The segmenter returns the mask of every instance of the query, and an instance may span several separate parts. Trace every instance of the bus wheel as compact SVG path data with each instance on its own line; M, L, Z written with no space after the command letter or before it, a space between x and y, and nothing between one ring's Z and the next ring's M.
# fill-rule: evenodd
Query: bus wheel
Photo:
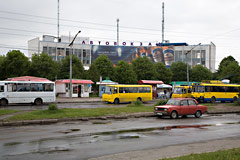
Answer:
M211 98L211 103L215 103L216 102L216 98L214 97Z
M6 106L8 103L6 99L2 99L1 101L0 99L0 105L2 106Z
M139 96L137 99L137 101L143 102L142 101L142 100Z
M35 106L36 105L41 105L42 103L42 99L38 98L34 101Z
M119 104L119 99L117 97L114 101L114 104Z
M178 113L176 111L172 111L171 116L172 119L174 119L178 118Z
M236 96L234 97L233 98L233 102L236 102L238 98Z

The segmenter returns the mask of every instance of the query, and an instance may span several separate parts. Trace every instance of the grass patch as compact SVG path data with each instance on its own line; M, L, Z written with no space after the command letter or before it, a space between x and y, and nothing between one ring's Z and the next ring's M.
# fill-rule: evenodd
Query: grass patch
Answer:
M237 149L233 149L221 151L207 153L197 154L192 154L185 156L178 157L174 158L168 158L163 160L235 160L240 159L240 148L235 148Z
M127 107L143 107L144 106L142 102L139 100L135 101L132 101L131 104L127 105Z
M200 103L200 105L207 106L216 106L216 104L214 103Z
M9 114L19 112L18 110L14 110L4 109L0 109L0 116Z
M5 119L8 121L18 121L23 120L52 119L70 118L87 117L96 117L110 115L119 115L124 113L128 113L147 112L153 112L153 107L149 106L145 106L141 105L142 106L122 107L115 107L95 108L91 108L73 109L69 108L54 110L39 110L21 114Z
M208 105L207 110L213 110L217 108L213 107L209 106Z

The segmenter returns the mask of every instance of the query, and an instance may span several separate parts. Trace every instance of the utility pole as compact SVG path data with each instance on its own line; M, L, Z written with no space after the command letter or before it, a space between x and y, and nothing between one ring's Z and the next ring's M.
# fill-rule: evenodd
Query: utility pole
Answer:
M73 48L73 44L78 34L82 32L80 31L78 31L78 32L75 36L70 44L69 44L71 52L70 50L70 82L69 87L70 89L69 98L72 98L72 58Z
M119 18L117 18L117 44L119 47Z
M57 43L59 43L59 2L60 4L59 0L58 1L58 5L57 12L58 10L57 15ZM58 59L58 51L57 48L59 47L56 47L56 62ZM58 45L57 44L57 46L58 46Z
M187 85L190 86L189 81L189 69L187 61L187 54L188 54L196 47L202 44L200 43L197 45L196 45L190 49L190 50L185 53L186 57L187 69Z
M162 43L164 43L164 2L162 2Z

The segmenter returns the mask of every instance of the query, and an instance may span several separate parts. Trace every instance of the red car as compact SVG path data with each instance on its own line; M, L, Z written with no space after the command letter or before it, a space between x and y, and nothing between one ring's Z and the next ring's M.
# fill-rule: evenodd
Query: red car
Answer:
M155 106L154 108L156 115L160 117L165 116L171 116L171 118L175 119L179 116L191 115L195 115L196 118L198 118L207 111L207 106L203 106L198 104L198 103L195 99L189 98L173 98L175 99L171 99L165 104L167 105L159 106Z

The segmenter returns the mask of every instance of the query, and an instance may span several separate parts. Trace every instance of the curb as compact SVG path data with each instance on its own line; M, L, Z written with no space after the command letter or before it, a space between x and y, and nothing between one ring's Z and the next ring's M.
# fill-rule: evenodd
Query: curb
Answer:
M154 113L152 112L140 112L142 113L137 113L121 115L109 115L98 117L86 117L72 118L54 119L35 120L18 121L12 122L0 122L0 127L3 126L16 126L33 125L43 125L52 124L60 122L75 121L83 121L96 120L100 120L117 119L124 119L133 118L150 117L154 117L158 116ZM227 112L208 112L207 114L213 115L216 114L239 114L240 112L240 111L231 111Z

